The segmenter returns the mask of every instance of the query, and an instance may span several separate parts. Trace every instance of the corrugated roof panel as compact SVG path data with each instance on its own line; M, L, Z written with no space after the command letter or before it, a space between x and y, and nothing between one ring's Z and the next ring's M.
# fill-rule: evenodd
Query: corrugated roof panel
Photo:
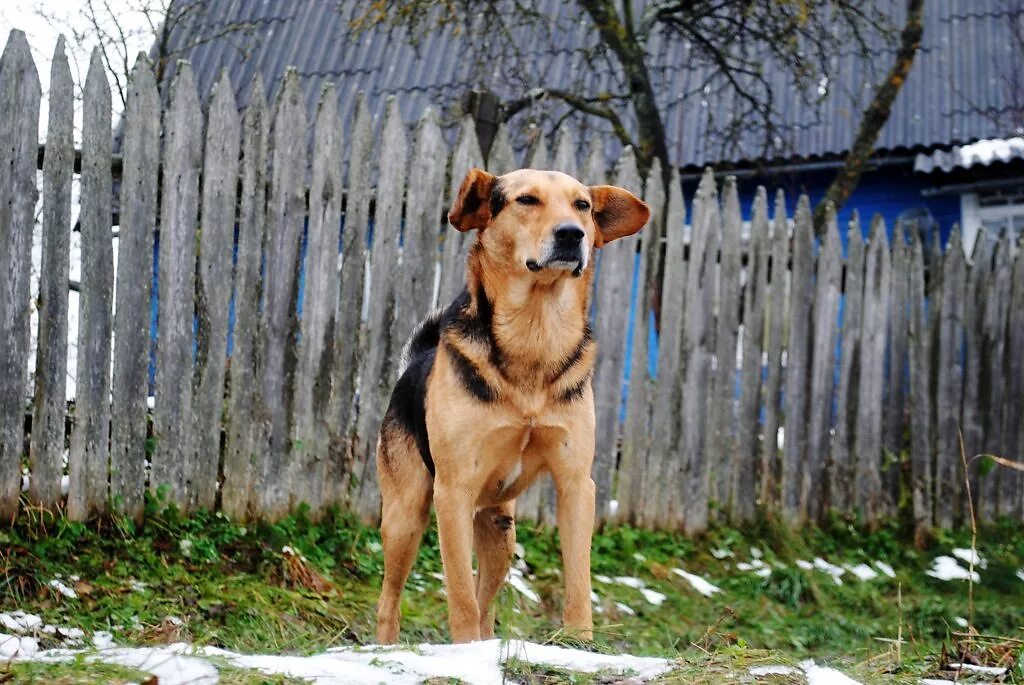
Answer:
M521 96L518 74L546 73L548 84L560 88L583 83L595 93L619 88L620 75L611 70L593 74L577 49L597 41L587 17L570 4L552 0L531 0L542 16L551 20L551 30L512 29L524 61L523 65L494 60L480 65L467 58L466 35L455 36L449 27L426 36L418 51L409 46L404 28L377 24L353 38L349 26L357 6L332 0L211 0L172 33L172 49L185 51L193 64L201 94L206 98L221 68L228 67L242 104L255 74L260 72L272 103L287 65L294 64L300 69L310 118L325 82L332 81L337 85L341 117L350 121L357 91L366 91L375 120L380 118L386 96L399 93L403 119L411 125L431 103L443 113L470 87L487 87L504 99ZM877 143L880 149L932 147L1010 134L979 109L999 110L1007 104L999 70L1014 64L1003 0L932 0L927 4L925 32L921 51ZM709 113L723 126L742 103L734 98L699 92L707 68L691 60L691 48L679 40L656 35L648 41L653 83L662 110L670 154L681 167L740 161L762 155L763 141L755 126L740 130L736 146L726 150L708 127ZM892 46L873 46L871 64L856 55L852 45L840 49L826 99L817 106L809 105L784 73L765 64L781 118L781 146L773 145L772 158L810 158L842 154L855 135L860 113L872 95L874 80L886 74L893 55ZM207 41L204 30L217 22L255 26L252 36L244 30ZM533 115L564 112L564 103L539 103ZM585 128L609 131L607 122L590 119ZM892 23L902 22L902 3L892 2L898 11ZM626 110L622 119L631 125L635 115ZM815 83L809 97L816 97Z

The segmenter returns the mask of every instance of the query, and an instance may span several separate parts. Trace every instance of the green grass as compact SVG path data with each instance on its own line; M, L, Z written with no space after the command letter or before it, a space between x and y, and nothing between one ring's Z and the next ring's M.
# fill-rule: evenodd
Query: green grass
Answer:
M966 583L933 580L924 574L935 556L969 544L968 533L942 534L928 550L914 550L908 533L893 522L872 533L838 518L825 527L796 535L766 521L739 530L721 525L696 542L672 535L617 526L594 537L592 560L594 574L637 577L667 597L661 607L647 603L635 588L594 582L603 612L595 614L595 650L679 658L679 668L666 682L723 682L757 664L804 658L841 659L844 670L869 682L882 676L912 681L929 668L955 628L954 618L968 616ZM112 632L118 644L151 645L182 640L244 652L314 653L333 646L372 643L374 631L374 606L383 568L378 532L342 515L314 523L300 513L274 525L238 525L219 515L201 514L186 519L153 508L140 528L123 521L24 523L0 531L0 610L22 609L39 615L48 623ZM542 600L534 604L507 587L498 598L498 635L564 643L559 627L563 593L556 531L518 524L530 581ZM980 633L1021 638L1024 584L1014 573L1024 566L1024 531L1005 523L979 532L979 551L989 563L974 591L974 624ZM402 639L409 643L447 641L446 604L435 575L442 570L433 528L427 535L403 601ZM883 560L897 569L898 578L860 583L847 574L839 587L824 572L799 570L793 562L819 556L839 565ZM724 591L710 599L699 595L670 570L675 566L704 576ZM39 680L74 683L74 666L20 665L17 682L31 682L32 669L58 669ZM603 682L600 675L587 678L532 667L526 682ZM751 547L758 547L773 571L766 579L734 569L736 562L751 560ZM78 591L78 599L65 599L47 584L58 575ZM235 682L283 682L244 672L229 671ZM900 633L905 637L899 664L891 641ZM285 545L295 549L306 561L281 553ZM41 648L59 646L57 641L41 636ZM615 606L620 601L637 612L633 617ZM717 560L715 550L728 550L735 556Z
M0 664L0 683L36 683L50 685L93 685L98 682L112 685L120 685L130 683L142 683L151 678L149 674L138 670L121 666L88 662L83 657L71 661L59 663L12 662Z

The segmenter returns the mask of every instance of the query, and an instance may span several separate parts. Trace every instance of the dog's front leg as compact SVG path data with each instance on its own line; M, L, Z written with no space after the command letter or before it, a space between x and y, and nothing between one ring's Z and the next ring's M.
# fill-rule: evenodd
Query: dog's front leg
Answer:
M586 472L579 477L556 482L557 496L557 515L566 587L566 596L563 611L563 623L568 632L582 639L592 640L592 627L590 548L595 516L595 484Z
M449 620L452 640L456 643L468 642L480 639L480 611L475 594L472 561L474 501L466 487L442 482L440 478L435 482L434 501L437 517L440 548L442 558L449 609Z

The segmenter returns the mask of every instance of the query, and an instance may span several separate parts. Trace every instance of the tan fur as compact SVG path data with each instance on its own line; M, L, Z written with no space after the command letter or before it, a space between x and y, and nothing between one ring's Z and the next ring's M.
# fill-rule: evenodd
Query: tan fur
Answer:
M594 452L595 424L593 393L589 382L597 349L593 343L584 344L593 274L594 248L639 230L649 218L649 208L625 190L608 186L587 187L561 172L521 170L496 178L476 168L468 173L448 218L457 230L480 230L467 262L467 284L475 307L484 292L492 308L491 335L501 353L501 363L496 365L491 344L451 329L444 329L427 383L425 410L429 447L436 471L432 482L411 437L385 424L378 445L377 463L382 495L382 534L385 556L385 577L378 609L377 642L389 643L398 639L399 598L428 518L431 499L436 510L453 642L493 637L494 616L491 604L508 571L515 540L514 499L541 474L549 470L555 482L566 591L563 618L566 629L587 640L592 636L590 592L590 543L594 522L594 485L590 475ZM567 268L528 269L528 261L540 262L551 251L553 229L568 222L583 228L587 266L577 278ZM467 391L460 379L453 354L466 358L496 394L496 400L486 403ZM490 198L496 183L508 201L496 216L491 217ZM537 203L524 206L515 199L529 194ZM562 397L573 388L580 390L571 402ZM471 559L475 550L478 568L475 579ZM576 351L577 362L565 368ZM580 200L593 207L580 209Z

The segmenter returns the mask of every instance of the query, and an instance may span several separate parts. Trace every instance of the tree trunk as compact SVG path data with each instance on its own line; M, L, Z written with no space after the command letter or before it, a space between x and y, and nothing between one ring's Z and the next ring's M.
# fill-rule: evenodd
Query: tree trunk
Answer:
M855 138L842 166L814 211L814 222L816 234L822 235L825 227L826 208L829 203L833 204L837 211L844 205L856 187L871 155L880 132L890 116L892 105L906 80L919 48L923 31L924 0L907 0L907 15L895 61L886 78L876 89L871 103L863 115Z

